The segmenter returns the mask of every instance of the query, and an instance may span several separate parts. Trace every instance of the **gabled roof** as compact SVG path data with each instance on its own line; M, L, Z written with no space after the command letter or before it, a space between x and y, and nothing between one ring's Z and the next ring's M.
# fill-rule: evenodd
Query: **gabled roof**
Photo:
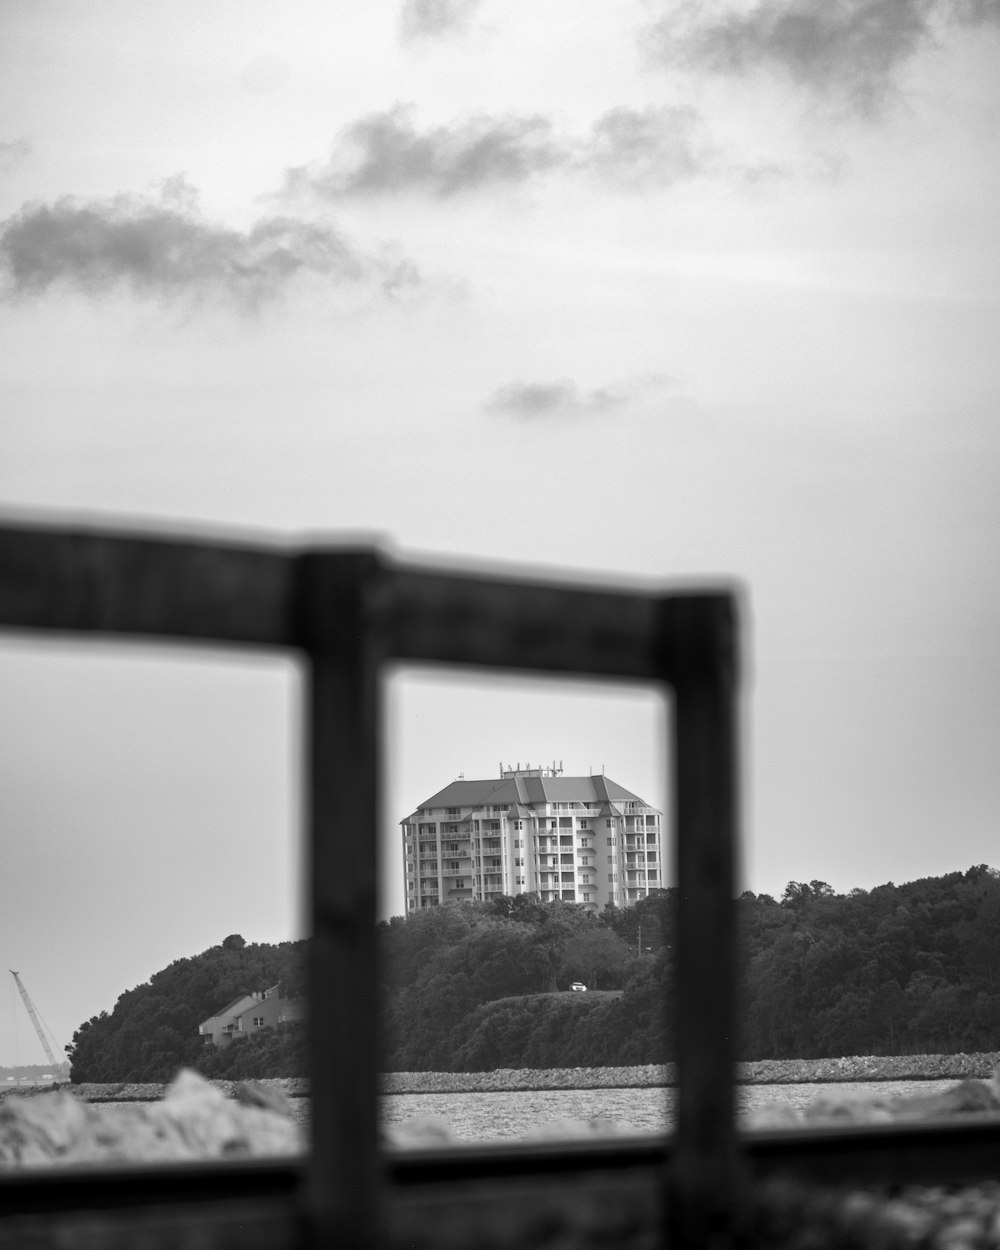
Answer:
M543 776L536 773L519 773L502 779L456 780L421 803L420 808L458 808L496 806L515 808L534 804L558 802L607 803L637 802L646 806L645 800L604 775L576 776ZM419 820L419 812L415 812L407 821Z
M243 1011L250 1002L254 1001L252 994L243 994L233 1000L220 1010L209 1017L202 1023L207 1024L210 1020L223 1018Z
M255 997L255 992L241 995L230 1002L223 1008L200 1023L199 1028L203 1027L213 1020L229 1017L235 1020L247 1011L253 1005L259 1003L263 999ZM280 987L276 985L263 991L263 998L269 997Z

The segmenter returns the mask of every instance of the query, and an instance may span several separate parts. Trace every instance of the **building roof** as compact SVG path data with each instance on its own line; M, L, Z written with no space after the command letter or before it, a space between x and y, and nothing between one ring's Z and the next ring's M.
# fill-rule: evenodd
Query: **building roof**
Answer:
M234 999L222 1009L200 1023L199 1028L204 1028L214 1020L229 1018L234 1020L250 1009L251 1005L256 1005L265 998L269 997L280 987L276 985L269 989L244 994Z
M456 780L421 803L420 808L474 808L488 806L514 807L553 802L611 803L636 802L648 806L643 799L602 774L576 777L542 775L538 772L518 773L498 779ZM407 821L419 819L418 810Z

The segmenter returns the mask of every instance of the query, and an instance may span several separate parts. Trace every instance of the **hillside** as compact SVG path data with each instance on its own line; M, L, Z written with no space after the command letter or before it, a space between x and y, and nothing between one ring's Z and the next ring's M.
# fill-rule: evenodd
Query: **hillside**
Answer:
M204 1047L197 1030L200 1023L242 994L280 984L284 997L295 998L302 993L304 942L248 945L240 935L230 935L220 944L190 958L178 959L144 983L120 995L112 1012L102 1012L80 1026L69 1049L72 1083L161 1082L172 1080L180 1066L192 1067L211 1077L241 1079L263 1076L296 1076L304 1074L302 1027L285 1026L281 1031L264 1030L252 1039L240 1039L222 1051Z
M569 906L542 906L524 898L476 907L432 909L386 927L385 940L392 957L387 996L385 1071L476 1071L499 1067L515 1068L659 1064L674 1057L668 1003L673 980L673 891L626 910L588 917ZM825 882L789 882L780 900L748 892L735 901L739 946L740 1058L746 1061L810 1059L844 1055L946 1054L992 1052L1000 1035L1000 873L982 864L961 872L838 895ZM578 977L592 986L621 986L621 997L603 1002L588 995L539 996Z
M675 895L669 889L626 910L610 908L598 916L569 903L541 904L534 895L433 908L380 924L383 1072L448 1072L662 1064L674 1058L670 1002L673 980ZM839 895L823 882L789 882L781 899L749 893L734 901L739 935L739 1057L744 1061L805 1060L846 1055L945 1055L992 1052L1000 1035L1000 873L982 864L962 872ZM185 1064L221 1080L305 1076L304 1026L285 1025L219 1050L202 1047L197 1025L241 994L281 983L286 998L301 994L304 942L250 946L235 934L216 947L175 963L120 997L112 1012L93 1017L75 1032L70 1054L73 1083L164 1082ZM588 985L586 994L567 992L574 980Z

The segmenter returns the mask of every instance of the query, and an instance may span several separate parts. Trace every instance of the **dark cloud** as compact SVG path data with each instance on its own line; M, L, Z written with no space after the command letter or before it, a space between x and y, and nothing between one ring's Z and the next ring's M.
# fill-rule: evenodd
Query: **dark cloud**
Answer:
M0 265L8 295L30 296L62 285L95 297L126 286L139 295L170 300L220 299L250 310L276 297L300 276L313 275L339 285L373 283L389 293L418 281L413 265L364 256L327 225L278 216L263 217L245 232L208 222L198 213L195 193L180 177L165 183L158 198L152 201L123 195L112 199L85 201L67 197L50 204L30 204L0 224Z
M551 120L541 115L491 117L482 114L447 125L417 129L409 106L398 105L387 111L362 118L343 129L325 165L301 167L287 173L288 191L307 190L329 199L419 191L442 198L488 186L522 184L543 173L586 173L622 185L672 182L701 173L710 163L708 151L700 137L701 119L693 108L618 108L603 114L582 137L558 135Z
M763 0L750 10L736 10L725 4L699 3L686 3L655 24L644 36L645 45L660 60L728 74L741 74L763 69L779 69L806 88L866 115L877 115L895 93L898 71L922 48L929 45L943 25L1000 22L1000 7L995 0Z
M567 157L553 137L551 122L539 116L491 118L479 115L450 126L433 127L421 133L412 125L409 107L398 105L387 111L359 119L344 130L325 167L318 170L302 168L289 172L289 188L305 186L329 198L419 189L441 197L488 184L523 182L535 174L560 165Z
M583 392L574 384L564 380L551 383L531 383L515 382L499 388L487 401L485 407L488 412L527 418L601 413L620 406L626 401L627 395L613 389L602 388Z
M606 113L593 124L589 140L581 151L581 164L606 178L626 184L668 183L696 176L707 168L713 159L701 135L702 126L700 115L690 107L648 108L641 110L619 107Z
M958 23L972 25L994 25L1000 28L1000 3L996 0L952 0L947 7L949 16Z
M404 39L435 38L458 31L465 27L483 0L405 0L400 13L400 27Z

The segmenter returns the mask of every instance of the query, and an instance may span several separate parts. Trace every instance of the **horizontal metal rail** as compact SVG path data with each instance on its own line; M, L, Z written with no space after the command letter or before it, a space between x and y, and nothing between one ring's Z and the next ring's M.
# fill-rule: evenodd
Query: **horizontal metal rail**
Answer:
M15 524L0 525L0 628L288 650L306 667L308 862L310 893L310 1061L313 1105L311 1150L302 1161L0 1175L0 1204L24 1218L54 1219L53 1211L171 1211L170 1220L211 1220L215 1246L239 1245L249 1209L258 1212L254 1244L373 1245L382 1235L408 1245L408 1233L425 1226L446 1245L444 1203L515 1212L516 1194L555 1178L543 1200L571 1205L584 1190L560 1195L564 1179L574 1177L593 1195L601 1185L626 1186L648 1216L662 1221L672 1244L702 1245L724 1230L740 1183L781 1170L822 1179L996 1174L995 1126L977 1122L736 1135L732 1083L734 1059L733 865L737 834L736 702L739 682L738 591L734 586L644 589L568 584L537 577L421 569L394 562L372 547L309 547ZM665 763L670 776L679 907L675 1012L678 1081L677 1132L672 1139L465 1149L408 1155L380 1151L376 1115L378 1088L376 905L381 672L399 662L460 665L648 683L672 698L673 736Z

